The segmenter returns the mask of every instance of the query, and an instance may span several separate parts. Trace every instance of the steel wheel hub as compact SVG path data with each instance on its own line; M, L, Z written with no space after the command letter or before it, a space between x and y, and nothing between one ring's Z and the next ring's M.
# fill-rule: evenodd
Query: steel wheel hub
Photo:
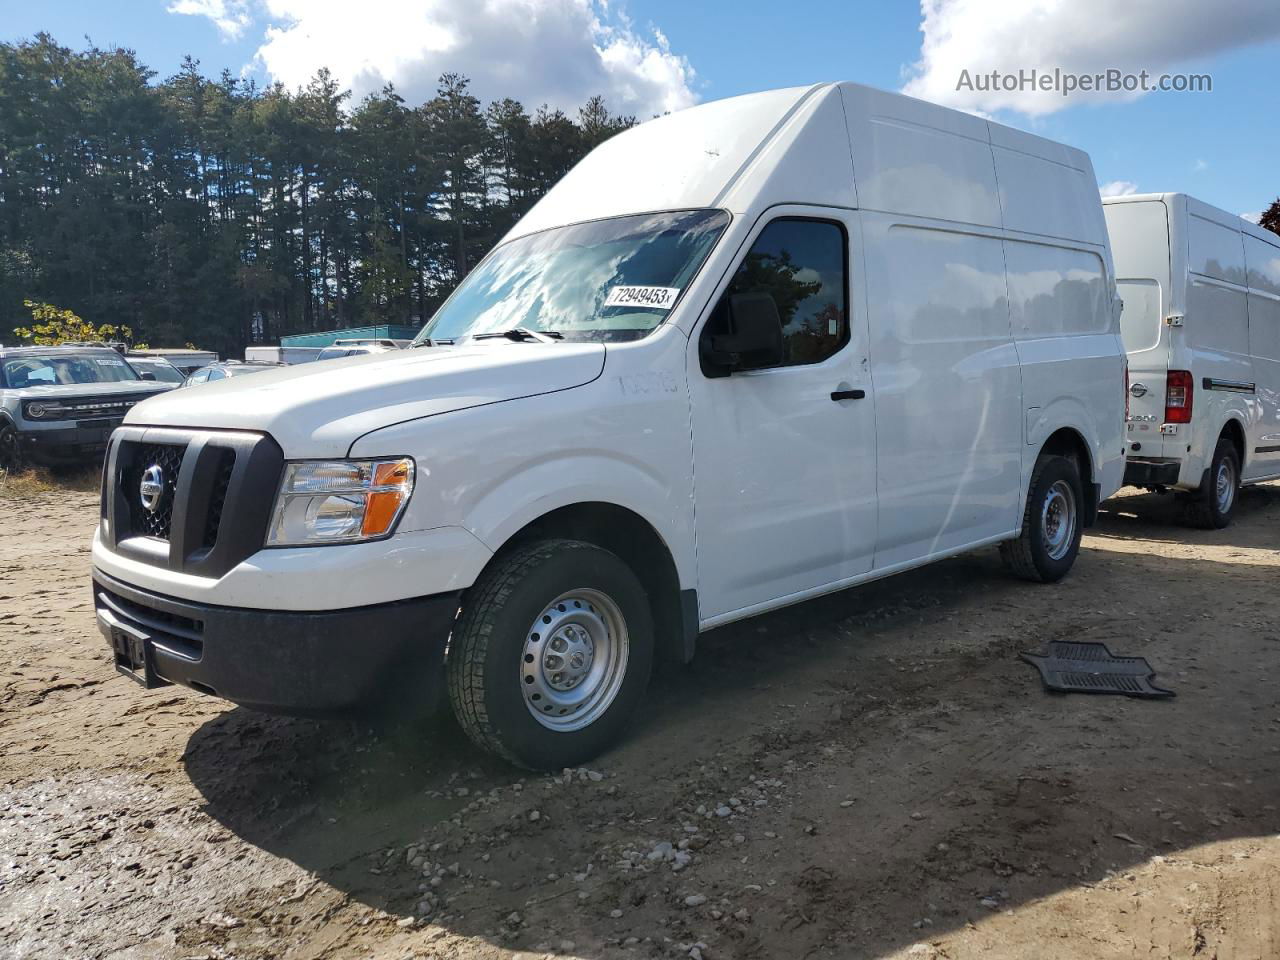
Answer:
M1219 512L1224 514L1230 511L1234 498L1236 485L1233 466L1229 460L1223 460L1220 464L1216 474L1215 487L1216 501Z
M1041 523L1046 551L1052 560L1061 560L1068 552L1073 541L1076 528L1076 507L1074 494L1069 484L1061 480L1054 483L1047 493L1042 506Z
M530 627L526 635L520 670L520 681L527 709L543 726L560 731L580 730L598 719L615 700L625 677L630 642L620 607L609 596L597 590L582 588L566 592L547 606Z

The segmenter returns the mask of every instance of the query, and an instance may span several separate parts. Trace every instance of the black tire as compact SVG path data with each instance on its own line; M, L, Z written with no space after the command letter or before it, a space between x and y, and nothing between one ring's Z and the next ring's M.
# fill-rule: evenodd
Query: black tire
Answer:
M615 554L589 543L570 540L545 540L522 546L494 562L467 593L451 641L447 665L448 693L459 724L476 744L518 765L535 770L557 770L578 765L601 752L618 738L642 699L652 667L654 645L652 620L647 594L632 570ZM580 729L552 729L544 723L575 722L572 714L564 722L553 716L541 721L533 715L535 692L559 674L542 672L548 660L536 660L526 647L535 638L550 645L557 633L544 638L530 628L558 608L570 621L574 613L552 603L580 589L605 598L625 627L626 642L608 641L627 650L615 693L596 718ZM550 657L552 650L547 645L539 656ZM608 635L621 637L621 631L608 630ZM586 691L590 676L581 679Z
M1222 437L1217 444L1212 462L1200 489L1185 499L1185 516L1189 524L1205 529L1222 529L1230 525L1233 519L1240 487L1241 466L1236 448L1230 440ZM1220 489L1219 483L1226 483L1226 489Z
M1078 467L1073 459L1055 455L1042 455L1036 463L1030 484L1021 533L1018 538L1000 544L1000 553L1006 565L1015 575L1032 582L1051 583L1059 581L1069 572L1078 554L1082 533L1084 510L1083 489ZM1055 514L1059 523L1070 522L1071 526L1056 544L1054 534L1060 527L1052 525ZM1046 508L1051 498L1055 500L1057 512L1046 516ZM1070 517L1065 521L1062 514L1069 505ZM1063 503L1069 495L1070 504Z
M16 426L10 421L6 419L0 419L0 469L16 472L24 466L20 438Z

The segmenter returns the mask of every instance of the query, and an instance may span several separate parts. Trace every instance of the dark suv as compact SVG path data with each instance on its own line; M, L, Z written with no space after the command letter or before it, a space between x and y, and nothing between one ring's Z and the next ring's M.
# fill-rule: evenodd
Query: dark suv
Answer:
M26 462L53 465L89 460L102 453L112 431L135 404L148 397L174 388L177 384L157 382L154 375L140 374L115 350L107 346L0 347L0 467L13 468Z

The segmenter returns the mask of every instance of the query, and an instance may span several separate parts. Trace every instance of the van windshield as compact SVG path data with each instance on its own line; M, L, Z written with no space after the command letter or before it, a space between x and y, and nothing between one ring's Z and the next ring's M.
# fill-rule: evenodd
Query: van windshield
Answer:
M730 217L719 210L698 210L620 217L552 229L520 238L499 246L468 276L417 337L413 345L433 341L453 341L516 329L557 334L565 340L628 340L641 338L661 324L727 225Z

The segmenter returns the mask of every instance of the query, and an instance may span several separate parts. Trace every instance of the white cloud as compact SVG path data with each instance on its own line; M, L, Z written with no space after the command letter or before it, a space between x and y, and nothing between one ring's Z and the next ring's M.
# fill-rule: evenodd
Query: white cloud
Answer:
M695 73L687 58L672 51L666 37L657 29L639 30L607 0L356 0L256 0L264 34L255 58L269 76L291 88L306 84L320 67L329 67L337 80L359 98L392 82L407 102L416 104L433 96L441 73L458 72L471 79L471 91L484 101L510 96L533 108L543 103L571 111L595 94L603 95L611 112L635 114L641 119L690 106L698 99L691 88ZM208 15L225 32L224 22L234 26L246 0L174 0L170 12Z
M1262 211L1258 211L1254 212L1248 212L1239 214L1240 217L1254 224L1258 224L1262 215Z
M1156 75L1234 48L1267 41L1280 35L1280 4L1273 0L1233 0L1228 6L1196 0L1027 0L1016 4L1003 0L921 0L923 41L919 60L912 66L903 92L932 101L969 110L1012 110L1029 115L1049 114L1081 102L1135 99L1136 93L1077 93L1065 98L1059 92L956 89L963 70L973 77L996 70L1007 75L1030 69L1091 74L1113 68L1126 72L1151 71ZM1186 93L1181 96L1208 97L1212 94Z
M238 39L251 22L248 6L248 0L174 0L167 8L168 13L183 15L205 16L211 20L226 40Z
M1203 159L1197 158L1193 164L1193 172L1203 172L1209 168L1209 163Z
M1132 195L1138 193L1138 185L1132 182L1121 180L1114 180L1100 186L1099 190L1102 197L1114 197Z

